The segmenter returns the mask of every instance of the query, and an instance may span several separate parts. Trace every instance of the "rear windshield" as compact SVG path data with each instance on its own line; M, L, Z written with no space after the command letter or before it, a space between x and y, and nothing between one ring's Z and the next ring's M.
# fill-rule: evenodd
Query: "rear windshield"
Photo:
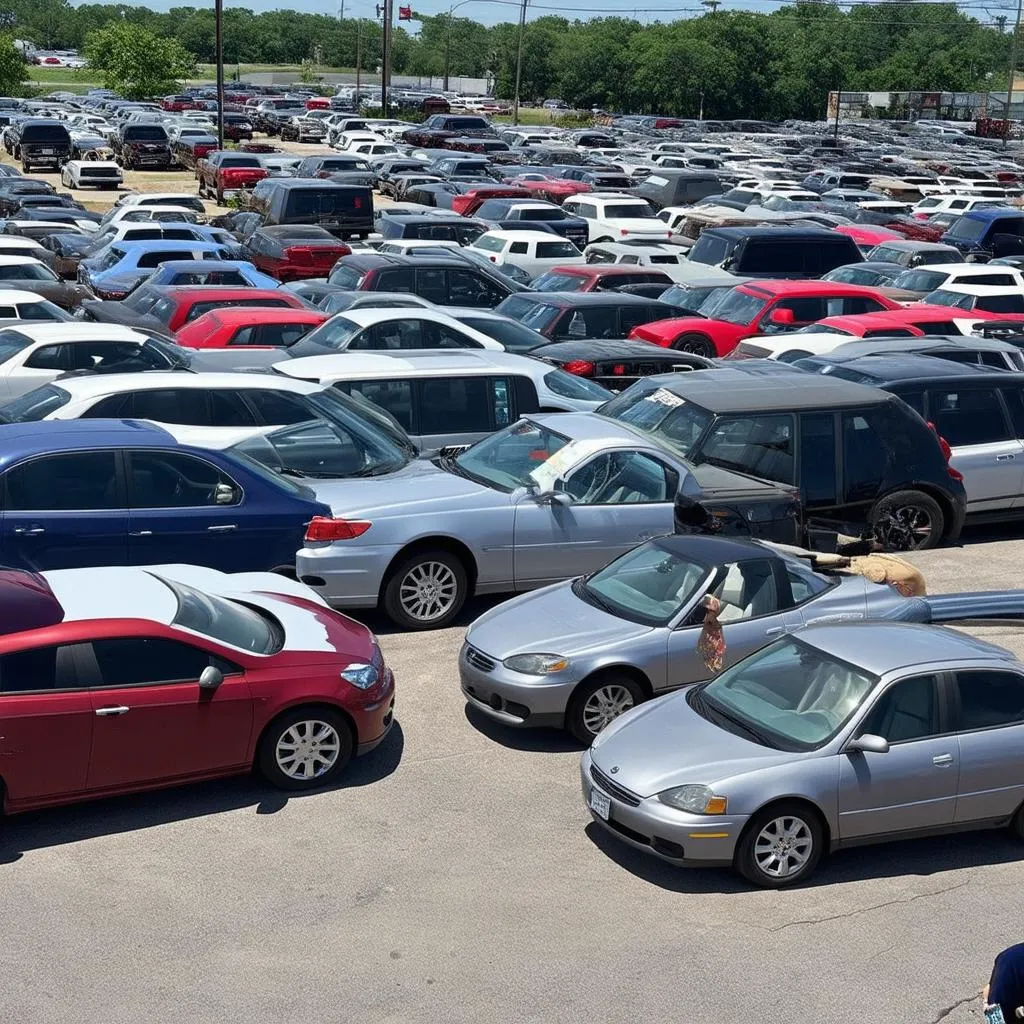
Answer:
M67 404L70 400L70 393L54 385L44 385L0 407L0 423L28 422L43 420L52 412Z
M510 317L536 331L542 331L553 323L560 311L559 307L536 302L530 299L516 296L510 296L503 301L495 311Z
M125 139L160 142L164 142L168 139L165 131L160 125L141 125L129 127L125 129Z
M65 127L57 122L51 124L25 125L22 134L22 141L34 143L50 142L68 144L69 136Z
M116 167L109 167L85 162L79 169L79 173L81 177L105 178L113 178L120 176L120 169Z
M543 292L569 292L582 291L586 286L589 280L585 276L554 271L549 271L537 278L531 285L531 290Z
M951 225L947 233L948 238L966 242L974 241L982 237L989 226L989 222L972 219L968 217L961 217Z
M524 220L547 221L554 221L566 219L567 215L563 210L555 208L530 208L517 211L518 216L514 219Z
M320 215L347 215L357 211L369 211L369 204L363 191L348 192L337 189L324 190L310 189L290 190L286 206L286 217L300 219Z

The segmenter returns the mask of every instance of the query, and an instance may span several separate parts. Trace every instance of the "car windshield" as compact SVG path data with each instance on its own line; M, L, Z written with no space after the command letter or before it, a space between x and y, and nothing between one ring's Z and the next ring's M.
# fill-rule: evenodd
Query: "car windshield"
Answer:
M284 631L273 619L237 602L196 590L186 585L153 574L155 578L166 585L176 597L179 605L171 624L247 652L264 655L273 654L282 648L284 641Z
M119 304L130 309L134 312L140 314L147 313L150 309L161 297L160 292L143 289L139 289L130 295Z
M792 750L810 750L818 748L833 738L858 709L877 683L878 678L792 636L766 647L718 675L715 679L691 692L687 697L695 711L717 724L737 727L765 745Z
M569 439L527 419L517 423L480 441L453 459L441 459L442 466L476 481L505 492L510 492L519 487L537 487L537 479L533 474L569 443Z
M916 269L906 271L896 277L892 281L893 287L922 292L931 292L941 287L949 275L943 272Z
M589 577L579 580L574 586L574 592L583 599L621 617L653 626L663 626L678 614L694 597L700 585L709 575L709 567L669 551L655 541L632 550Z
M533 299L519 296L511 296L502 302L495 312L511 317L534 331L542 332L556 320L562 307L538 302Z
M339 351L345 349L353 337L363 329L361 325L340 315L336 315L305 335L300 342L302 349L296 348L292 355L298 357L302 352L316 348L320 348Z
M650 380L641 380L600 408L599 414L624 423L648 435L684 457L688 457L713 418L711 413Z
M602 386L595 382L567 372L559 368L548 373L544 377L544 382L554 394L567 398L591 401L605 402L612 398L612 393Z
M548 271L536 278L530 286L532 291L547 292L573 292L583 290L589 281L586 276L555 271Z
M951 225L947 233L948 238L963 242L972 242L978 240L982 237L993 222L971 218L967 217L961 217Z
M407 455L396 447L387 437L378 433L365 423L349 417L353 421L348 429L320 420L301 423L242 441L229 449L233 453L240 451L278 473L325 479L383 475L400 469L409 461Z
M737 288L728 292L714 308L714 318L743 326L749 325L763 309L766 303L765 298L745 292ZM707 315L704 310L700 310L703 314Z
M71 397L69 392L54 385L45 385L23 395L0 407L0 423L9 423L39 421L44 419L51 413L68 403Z

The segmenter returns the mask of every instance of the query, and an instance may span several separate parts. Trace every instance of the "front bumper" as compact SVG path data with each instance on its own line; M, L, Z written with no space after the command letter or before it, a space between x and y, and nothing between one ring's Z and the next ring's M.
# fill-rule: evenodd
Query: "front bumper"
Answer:
M584 802L593 820L618 839L633 847L677 865L690 866L732 866L736 845L748 819L747 815L710 816L689 814L672 808L653 797L641 798L614 784L610 775L598 783L593 777L591 752L587 750L581 757L581 783ZM591 807L591 793L595 788L609 798L609 814L606 820Z
M469 704L495 720L514 727L542 727L563 728L566 708L578 680L568 672L545 677L531 676L509 670L497 659L464 644L459 654L458 665L462 692Z
M367 703L352 709L357 731L357 743L356 756L367 754L381 744L394 725L395 690L393 673L389 668L385 668L385 681L379 692L375 694Z
M376 608L386 571L400 549L400 545L388 546L360 545L346 541L303 546L296 554L296 572L299 580L312 588L332 607L363 608Z

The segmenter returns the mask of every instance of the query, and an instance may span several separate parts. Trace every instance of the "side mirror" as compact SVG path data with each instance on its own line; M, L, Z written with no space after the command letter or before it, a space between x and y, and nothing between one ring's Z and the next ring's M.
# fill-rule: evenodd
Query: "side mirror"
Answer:
M847 744L845 749L847 753L856 752L884 754L889 752L889 744L887 740L877 735L871 734L865 734L852 740Z
M236 490L231 484L220 483L216 485L214 496L214 503L218 505L229 505L235 503L237 495Z
M538 492L534 495L534 499L538 504L555 506L556 505L564 507L571 505L573 501L572 496L565 492L559 491L550 490Z
M201 674L198 682L201 690L214 691L223 683L223 673L217 668L211 665L206 667Z
M780 326L792 326L795 322L795 317L792 309L782 308L776 308L771 311L769 315L769 320L772 324Z

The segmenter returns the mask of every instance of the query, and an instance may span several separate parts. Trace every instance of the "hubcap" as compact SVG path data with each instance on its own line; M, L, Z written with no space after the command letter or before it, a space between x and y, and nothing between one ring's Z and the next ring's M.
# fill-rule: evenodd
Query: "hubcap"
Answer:
M337 731L329 722L312 719L295 723L284 731L277 742L275 754L278 767L287 777L297 780L308 780L323 776L337 763L341 750L341 743Z
M791 878L806 866L813 852L813 837L808 824L800 818L785 815L771 821L764 826L755 840L754 857L758 868L767 876L774 878Z
M888 548L895 550L913 550L922 546L931 534L933 526L931 516L925 508L910 504L897 507L883 514L876 523L875 533L877 538Z
M609 684L598 689L587 700L583 709L583 722L587 731L595 735L611 722L633 706L634 700L632 693L625 687L619 684Z
M399 589L399 598L402 608L410 617L419 621L426 622L440 618L449 612L454 605L458 595L458 581L451 567L440 561L427 561L414 566L402 579Z

